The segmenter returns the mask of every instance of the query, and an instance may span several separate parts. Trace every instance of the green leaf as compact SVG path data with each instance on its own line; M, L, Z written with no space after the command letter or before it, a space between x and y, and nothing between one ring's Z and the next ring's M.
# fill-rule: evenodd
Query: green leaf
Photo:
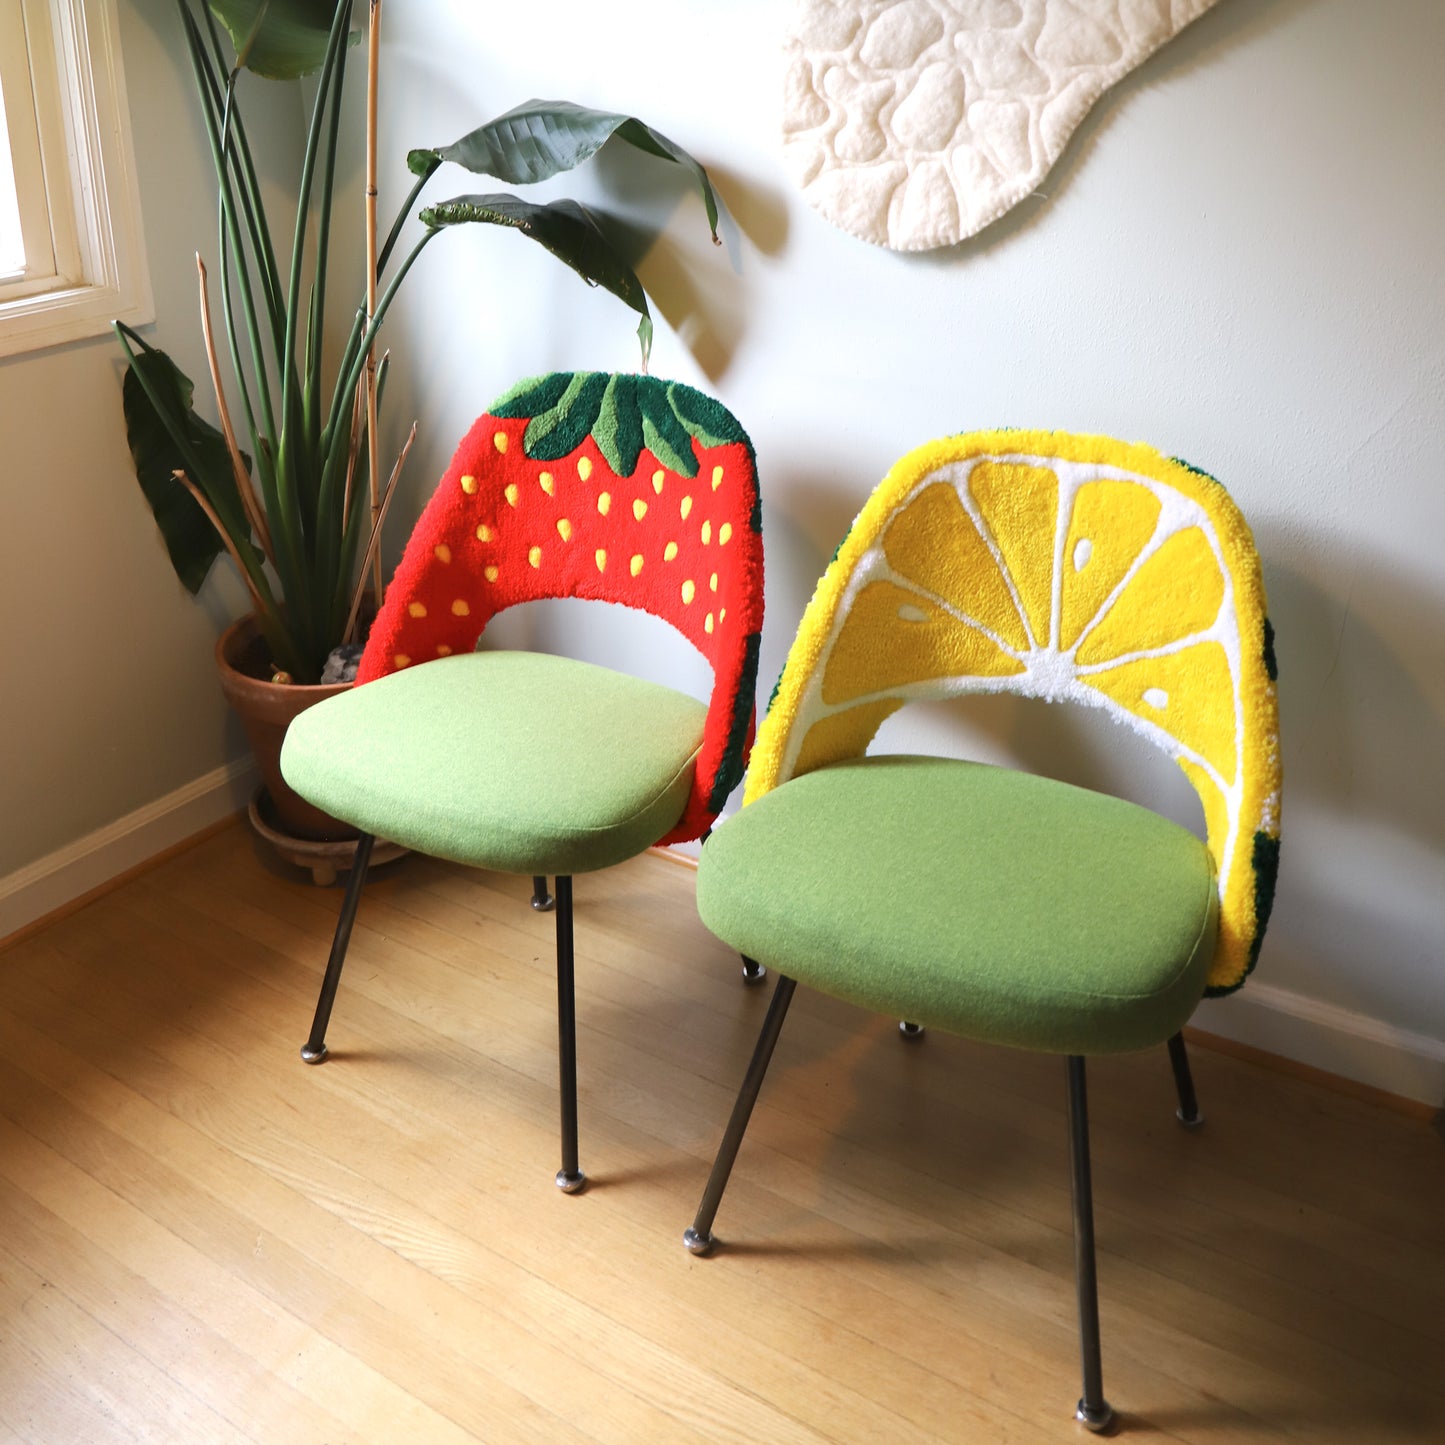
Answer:
M574 451L591 432L599 414L609 377L604 373L580 372L574 374L565 391L554 407L533 417L524 432L523 451L530 458L547 461L559 460Z
M680 423L668 401L663 384L649 377L650 384L639 388L639 400L642 416L642 431L645 444L657 459L666 467L688 477L696 476L699 468L689 434Z
M620 478L630 476L635 469L643 444L643 431L637 397L638 378L619 373L610 378L592 434L598 447L614 473Z
M209 498L217 498L220 516L243 514L224 437L192 410L193 384L165 353L154 349L137 353L123 380L123 403L128 439L138 478L181 582L194 594L199 590L224 544L200 506L174 474L178 470L190 471L178 436L182 436L204 475L192 478ZM139 370L162 403L159 411L145 391Z
M746 440L746 435L731 413L716 400L680 383L673 383L668 389L668 400L675 415L686 431L707 449Z
M613 136L648 154L676 163L691 173L703 200L713 240L717 241L718 212L716 197L705 168L686 151L635 117L595 110L569 102L532 99L437 151L412 153L417 157L436 155L478 174L491 176L511 184L535 184L584 163ZM414 171L419 161L408 159Z
M572 379L572 373L557 372L538 378L531 378L518 382L493 403L489 410L494 417L505 419L530 418L551 408L561 399Z
M539 204L503 193L457 197L423 209L419 217L425 225L435 228L474 223L509 227L538 242L591 285L599 286L617 296L644 319L646 334L638 327L644 343L644 361L651 336L651 320L646 296L639 278L607 238L590 212L573 200L562 200Z
M227 30L237 53L237 65L271 79L294 79L318 70L325 57L328 34L339 3L349 4L351 0L205 0L210 10Z

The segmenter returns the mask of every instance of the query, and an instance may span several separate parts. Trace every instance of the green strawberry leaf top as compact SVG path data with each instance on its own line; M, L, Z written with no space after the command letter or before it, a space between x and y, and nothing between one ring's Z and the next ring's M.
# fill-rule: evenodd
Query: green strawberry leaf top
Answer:
M523 453L537 461L556 461L570 454L590 435L615 475L631 476L645 447L663 466L690 478L699 472L693 440L705 449L747 440L742 430L726 408L691 388L647 376L580 372L523 381L506 393L492 406L492 415L504 419L529 418L523 437Z

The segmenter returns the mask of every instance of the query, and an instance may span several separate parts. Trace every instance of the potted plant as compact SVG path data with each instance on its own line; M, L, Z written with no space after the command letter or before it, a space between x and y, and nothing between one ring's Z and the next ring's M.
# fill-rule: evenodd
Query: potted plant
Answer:
M260 704L247 729L282 828L300 836L327 836L336 825L287 791L267 749L278 744L290 715L327 694L322 672L334 650L359 636L366 590L380 597L380 529L411 438L383 480L378 448L378 410L388 362L376 346L389 307L419 254L444 229L465 223L508 226L537 241L591 284L606 288L636 312L644 368L653 331L644 287L594 216L572 199L536 203L505 193L460 196L421 209L422 233L402 255L403 227L435 172L452 164L517 185L541 181L584 162L611 138L685 168L702 195L714 241L718 240L716 199L705 169L672 142L635 118L561 102L528 102L447 146L410 153L414 183L379 245L376 218L376 110L381 0L367 6L367 181L354 213L366 236L366 274L345 296L354 318L339 356L323 355L333 233L339 217L335 183L354 0L177 0L220 199L215 326L207 269L197 254L202 332L219 425L197 414L193 384L165 353L124 323L114 328L129 360L122 390L135 470L180 580L195 594L223 550L238 569L253 610L226 632L217 648L227 695L238 708ZM239 99L238 80L243 69L279 82L313 75L314 94L285 265L265 213Z

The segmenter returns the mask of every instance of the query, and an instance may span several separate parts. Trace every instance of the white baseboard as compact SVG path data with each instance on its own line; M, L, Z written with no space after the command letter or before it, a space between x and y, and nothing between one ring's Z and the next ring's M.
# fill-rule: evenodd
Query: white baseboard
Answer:
M231 763L102 828L0 880L0 941L214 824L244 809L259 780L250 758Z
M1264 983L1248 983L1236 996L1203 1002L1190 1022L1199 1029L1437 1108L1445 1107L1445 1042L1386 1024L1363 1015Z

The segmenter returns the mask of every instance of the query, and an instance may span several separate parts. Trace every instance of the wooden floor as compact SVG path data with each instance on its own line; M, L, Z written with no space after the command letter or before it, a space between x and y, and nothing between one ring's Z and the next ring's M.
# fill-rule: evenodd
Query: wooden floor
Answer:
M691 872L654 856L577 883L580 1097L585 1194L558 1193L551 919L528 908L529 882L411 858L377 874L363 905L323 1067L298 1060L340 896L277 872L234 827L0 954L0 1441L377 1442L1023 1442L1074 1439L1078 1388L1062 1064L936 1036L908 1045L891 1025L800 991L717 1225L725 1248L700 1261L681 1246L767 999L695 920ZM1178 1128L1164 1051L1090 1064L1106 1387L1128 1435L1144 1441L1445 1441L1445 1144L1427 1123L1203 1048L1194 1050L1205 1130Z

